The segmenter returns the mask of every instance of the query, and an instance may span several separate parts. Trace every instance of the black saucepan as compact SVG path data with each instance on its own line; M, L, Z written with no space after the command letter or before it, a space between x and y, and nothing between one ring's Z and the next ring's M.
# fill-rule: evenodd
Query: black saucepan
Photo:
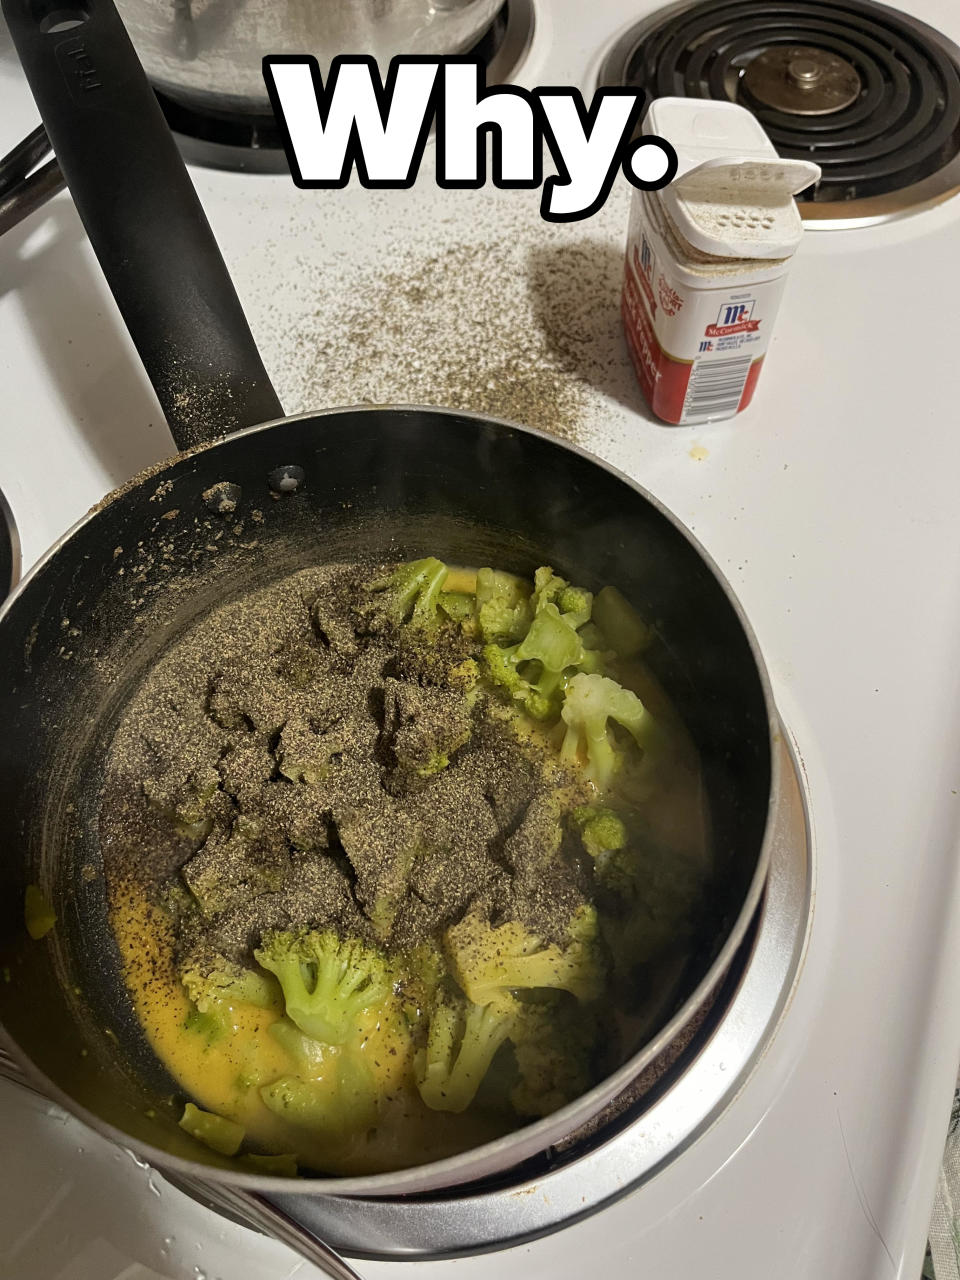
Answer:
M453 562L500 565L525 573L544 562L589 587L615 582L656 625L663 640L651 658L702 751L718 875L714 906L657 1031L624 1066L571 1106L494 1143L433 1165L372 1177L303 1179L303 1190L388 1196L456 1184L504 1170L574 1130L620 1092L690 1018L721 978L758 904L765 878L776 717L761 659L741 610L715 567L683 527L644 490L589 455L532 431L467 414L416 408L344 409L284 419L201 207L111 0L2 0L5 16L75 202L182 453L110 495L47 554L0 613L0 803L4 834L0 871L0 1017L12 1051L51 1096L96 1128L162 1166L261 1189L291 1191L290 1182L208 1165L209 1153L176 1125L184 1098L147 1045L126 997L106 911L96 830L105 751L121 708L165 646L210 607L314 562L435 554ZM25 886L38 881L57 908L58 926L40 942L29 939L22 922ZM202 494L223 480L239 487L239 506L228 522L208 510ZM282 468L300 482L273 498L270 477ZM236 530L255 507L264 514L253 535Z

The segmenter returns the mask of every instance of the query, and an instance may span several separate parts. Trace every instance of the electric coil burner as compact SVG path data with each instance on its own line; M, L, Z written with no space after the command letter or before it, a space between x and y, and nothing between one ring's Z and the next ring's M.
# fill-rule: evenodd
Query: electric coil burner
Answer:
M798 197L804 217L877 220L924 206L960 188L960 51L934 29L896 10L864 0L795 0L759 5L749 0L709 0L662 11L618 41L603 65L600 83L641 88L651 97L672 95L730 100L753 110L783 157L814 160L823 170L821 182Z

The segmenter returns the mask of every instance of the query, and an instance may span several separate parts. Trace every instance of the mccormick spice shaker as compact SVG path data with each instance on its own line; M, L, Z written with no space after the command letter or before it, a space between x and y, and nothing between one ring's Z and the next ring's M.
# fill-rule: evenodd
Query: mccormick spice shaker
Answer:
M670 140L680 161L674 181L661 191L635 191L631 208L621 310L625 333L640 385L654 413L669 424L699 423L731 417L750 404L786 281L787 269L804 230L793 195L820 179L820 167L808 161L781 159L755 116L733 103L684 98L661 98L651 102L642 130Z

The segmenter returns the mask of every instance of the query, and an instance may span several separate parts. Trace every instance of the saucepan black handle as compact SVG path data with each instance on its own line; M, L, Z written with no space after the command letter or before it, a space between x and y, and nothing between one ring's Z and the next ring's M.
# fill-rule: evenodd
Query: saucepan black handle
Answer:
M284 414L268 377L212 231L136 53L112 0L0 0L16 48L61 168L111 290L157 394L178 447L184 448Z

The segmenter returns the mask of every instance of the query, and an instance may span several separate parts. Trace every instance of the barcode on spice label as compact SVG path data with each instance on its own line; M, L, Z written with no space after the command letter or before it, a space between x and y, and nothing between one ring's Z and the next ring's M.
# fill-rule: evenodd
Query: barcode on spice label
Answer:
M731 415L737 411L752 361L752 356L740 356L725 359L701 361L695 364L687 387L682 418L687 421L693 418L705 419Z

